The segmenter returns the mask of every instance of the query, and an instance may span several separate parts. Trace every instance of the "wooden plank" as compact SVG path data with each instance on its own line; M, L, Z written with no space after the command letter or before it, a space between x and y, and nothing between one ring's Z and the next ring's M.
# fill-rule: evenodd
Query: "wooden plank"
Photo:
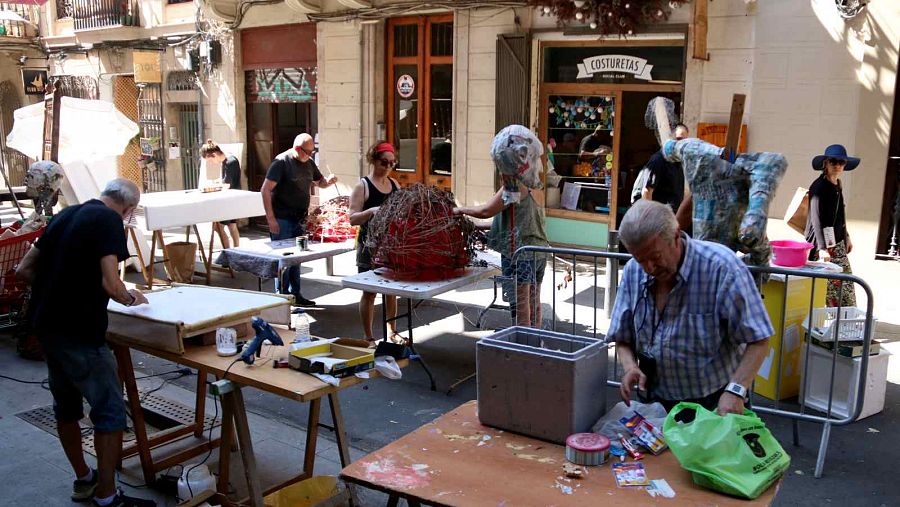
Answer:
M133 426L140 457L141 466L145 483L150 484L155 480L155 471L153 467L153 462L147 435L146 428L135 378L133 365L129 349L125 346L113 344L112 348L117 360L120 378L124 383L131 411Z
M693 13L693 58L703 60L709 60L708 47L708 0L694 0L693 4L694 8Z
M320 413L321 409L321 398L310 401L305 450L303 472L312 476L314 475L315 455L318 434Z
M601 41L593 40L546 41L540 41L541 50L552 47L572 47L576 48L593 47L676 47L685 45L685 40L678 38L654 39L640 39L629 38L625 39L605 39ZM552 32L557 32L557 29L553 29ZM540 33L536 29L535 33Z
M353 386L365 380L352 376L342 379L339 388L325 383L311 375L287 368L272 368L271 358L285 358L288 354L288 346L263 345L261 356L253 366L240 363L238 356L225 357L219 356L214 345L206 346L187 346L183 355L156 349L143 345L127 344L132 348L191 368L202 369L220 378L228 371L227 379L232 380L242 385L255 387L264 391L298 401L307 402L348 387ZM293 331L274 327L287 344L293 339ZM402 369L410 363L406 358L397 362ZM381 375L374 369L368 372L370 378L376 378ZM116 336L107 336L114 343L119 343ZM231 366L236 359L240 364Z
M744 94L733 94L730 116L726 136L726 142L722 156L724 160L732 160L737 153L738 142L741 130L741 123L743 115L746 97Z
M561 507L590 505L629 506L667 503L666 499L651 499L643 488L617 488L610 466L591 467L583 479L569 481L559 480L565 460L565 447L481 425L476 412L478 403L471 401L343 469L341 476L346 480L410 500L432 505L477 506L484 505L554 505ZM648 455L643 459L649 478L664 478L677 493L677 505L762 506L772 503L780 483L755 500L738 499L704 489L694 484L690 473L681 467L672 453L668 451L658 456ZM563 494L556 482L572 488L572 494ZM485 480L501 476L502 480Z
M264 507L262 490L259 481L254 453L253 454L252 440L240 386L236 385L232 391L224 395L222 399L227 399L233 410L233 416L241 453L245 477L247 482L251 506L256 507Z

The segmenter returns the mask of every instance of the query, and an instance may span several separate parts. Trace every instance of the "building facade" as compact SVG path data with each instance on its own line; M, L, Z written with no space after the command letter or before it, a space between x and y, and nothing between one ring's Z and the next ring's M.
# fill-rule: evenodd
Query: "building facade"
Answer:
M784 153L791 164L770 210L771 217L781 218L796 188L809 185L816 175L809 160L831 143L841 143L864 163L843 177L857 270L864 275L870 260L890 253L896 235L894 215L900 142L895 98L900 37L900 3L872 2L854 17L843 19L832 0L700 0L672 10L666 21L643 27L627 38L601 36L584 21L561 26L556 18L518 2L457 1L454 10L423 9L421 1L295 0L263 5L217 0L200 1L201 24L196 25L194 4L139 1L141 38L130 33L135 27L67 29L54 10L61 2L47 4L47 38L51 73L97 77L101 98L115 99L118 78L131 72L130 48L98 50L96 45L115 33L128 40L174 37L163 49L162 74L192 70L190 51L201 41L217 41L222 58L197 70L199 89L163 97L163 144L182 140L181 113L200 115L198 138L239 145L250 188L259 187L271 157L290 147L294 135L305 130L317 137L319 167L340 177L339 191L345 196L367 168L362 154L377 139L387 139L399 147L400 165L394 175L405 184L419 182L451 189L462 204L485 202L498 186L488 150L494 134L508 123L525 123L553 150L546 159L563 182L578 183L579 195L565 194L563 185L547 188L548 229L554 243L600 248L627 208L632 180L658 145L643 121L647 100L658 95L669 97L692 134L718 141L728 121L733 93L746 94L741 149ZM166 188L180 188L187 181L186 158L166 159ZM595 144L610 146L601 159L581 156L581 143L596 130ZM769 225L772 239L794 235L777 219ZM708 7L705 33L694 11L698 2ZM589 67L618 57L614 73ZM94 42L94 50L74 51Z

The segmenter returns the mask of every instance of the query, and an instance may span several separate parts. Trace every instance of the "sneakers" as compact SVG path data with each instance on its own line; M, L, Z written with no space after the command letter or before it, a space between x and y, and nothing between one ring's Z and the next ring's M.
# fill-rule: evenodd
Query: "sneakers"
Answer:
M304 298L301 294L295 297L295 305L303 307L311 307L316 305L315 301Z
M91 469L92 475L91 480L75 480L73 483L73 491L70 499L74 502L86 502L92 499L98 483L98 474L95 469Z
M155 501L126 496L121 490L117 490L117 493L112 502L105 506L101 506L95 497L93 504L95 507L156 507Z

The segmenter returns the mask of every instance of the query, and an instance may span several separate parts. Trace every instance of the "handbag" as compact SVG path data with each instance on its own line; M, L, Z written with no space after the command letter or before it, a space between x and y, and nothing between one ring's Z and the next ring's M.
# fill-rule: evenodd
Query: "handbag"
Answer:
M787 209L785 220L789 227L801 234L805 234L808 217L809 205L809 198L808 189L802 187L798 187Z

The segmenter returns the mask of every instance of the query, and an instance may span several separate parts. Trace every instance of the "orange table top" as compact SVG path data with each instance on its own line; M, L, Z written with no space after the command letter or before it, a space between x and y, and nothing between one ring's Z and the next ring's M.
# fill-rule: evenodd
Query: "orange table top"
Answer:
M562 446L481 425L478 420L476 401L470 401L398 440L346 467L340 475L351 482L433 505L511 506L516 505L578 506L591 505L675 505L760 506L772 503L780 483L753 501L729 497L694 485L689 472L681 468L673 454L668 450L658 456L648 455L643 459L648 479L665 479L676 494L675 498L651 497L643 487L617 488L609 463L595 467L584 467L588 473L581 479L567 479L562 470L565 450Z

